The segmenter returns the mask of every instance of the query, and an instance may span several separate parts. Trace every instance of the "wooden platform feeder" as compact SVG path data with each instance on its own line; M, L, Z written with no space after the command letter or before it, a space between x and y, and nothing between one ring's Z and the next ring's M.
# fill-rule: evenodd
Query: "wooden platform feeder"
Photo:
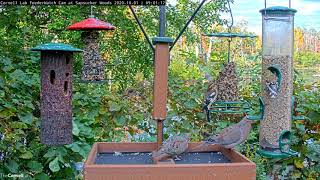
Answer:
M105 30L103 31L112 30L116 28L109 23L100 20L91 16L89 18L84 20L67 27L68 30L77 30L84 31L81 36L85 44L85 47L83 51L83 57L82 80L84 81L88 81L92 82L97 81L99 82L105 80L105 68L106 62L101 56L99 50L99 40L98 42L99 35L98 31Z
M72 108L71 104L72 98L72 74L73 52L81 52L82 50L73 47L69 45L58 43L51 43L47 44L43 44L31 49L33 51L41 51L41 92L40 96L41 106L41 135L40 137L41 143L49 145L60 145L72 143Z
M212 145L207 147L199 152L193 152L191 149L199 145L199 143L189 143L189 151L181 158L186 159L188 156L188 161L181 162L170 159L166 161L154 162L150 156L151 152L157 148L157 143L95 143L84 165L84 178L90 180L106 179L121 180L172 180L176 179L191 180L211 180L215 179L220 180L254 180L256 177L255 164L239 153L235 151L222 148ZM117 159L117 161L112 160Z

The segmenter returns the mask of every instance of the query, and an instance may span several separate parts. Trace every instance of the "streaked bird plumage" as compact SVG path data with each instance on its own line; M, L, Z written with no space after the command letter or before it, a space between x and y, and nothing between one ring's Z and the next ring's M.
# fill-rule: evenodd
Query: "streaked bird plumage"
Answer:
M278 94L278 82L266 82L266 86L268 91L269 91L269 96L272 98L276 98L276 97Z

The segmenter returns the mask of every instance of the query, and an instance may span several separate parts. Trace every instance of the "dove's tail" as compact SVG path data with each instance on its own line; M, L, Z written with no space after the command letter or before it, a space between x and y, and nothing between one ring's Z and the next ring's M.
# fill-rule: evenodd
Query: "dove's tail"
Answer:
M203 148L204 147L208 146L209 144L206 142L202 142L201 144L191 149L191 151L195 150L199 150Z

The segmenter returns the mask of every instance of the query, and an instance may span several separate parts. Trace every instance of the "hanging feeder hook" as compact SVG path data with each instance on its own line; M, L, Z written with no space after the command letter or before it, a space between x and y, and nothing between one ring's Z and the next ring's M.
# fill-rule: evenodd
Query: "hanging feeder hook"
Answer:
M93 18L94 17L93 12L93 6L91 4L90 9L90 16L88 17Z
M227 22L228 31L230 34L234 21L232 11L230 4L230 0L227 0L228 6L229 11L231 19L231 23L229 25ZM231 52L230 54L231 48L231 43L232 39L231 36L228 40L228 63L230 63L230 57L231 55L230 56Z
M231 21L230 26L227 22L228 31L230 32L234 22L233 16L230 4L230 0L227 0L229 12L230 13Z

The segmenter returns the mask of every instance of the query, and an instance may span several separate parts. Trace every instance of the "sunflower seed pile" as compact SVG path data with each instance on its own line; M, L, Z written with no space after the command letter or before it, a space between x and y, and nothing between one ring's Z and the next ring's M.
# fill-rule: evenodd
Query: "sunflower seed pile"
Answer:
M218 92L217 100L215 101L236 101L239 99L238 96L238 79L236 73L236 66L234 62L230 62L227 64L225 64L224 68L219 74L216 80L212 81L209 85L208 91L211 87L217 86ZM216 83L216 85L212 85L215 83Z
M279 138L281 134L284 130L291 130L291 110L292 106L293 84L293 64L292 57L288 56L264 56L262 63L262 94L265 105L264 117L260 124L260 145L264 148L279 148ZM275 98L271 96L269 91L266 85L269 82L276 82L278 77L267 68L271 66L278 66L282 74L282 79L281 84L279 88L277 96Z
M97 81L104 80L105 78L105 71L104 73L105 67L105 62L101 57L99 51L99 41L98 43L99 33L96 31L89 31L87 32L83 32L81 36L83 40L86 45L83 51L83 61L82 76L82 80L91 81Z

